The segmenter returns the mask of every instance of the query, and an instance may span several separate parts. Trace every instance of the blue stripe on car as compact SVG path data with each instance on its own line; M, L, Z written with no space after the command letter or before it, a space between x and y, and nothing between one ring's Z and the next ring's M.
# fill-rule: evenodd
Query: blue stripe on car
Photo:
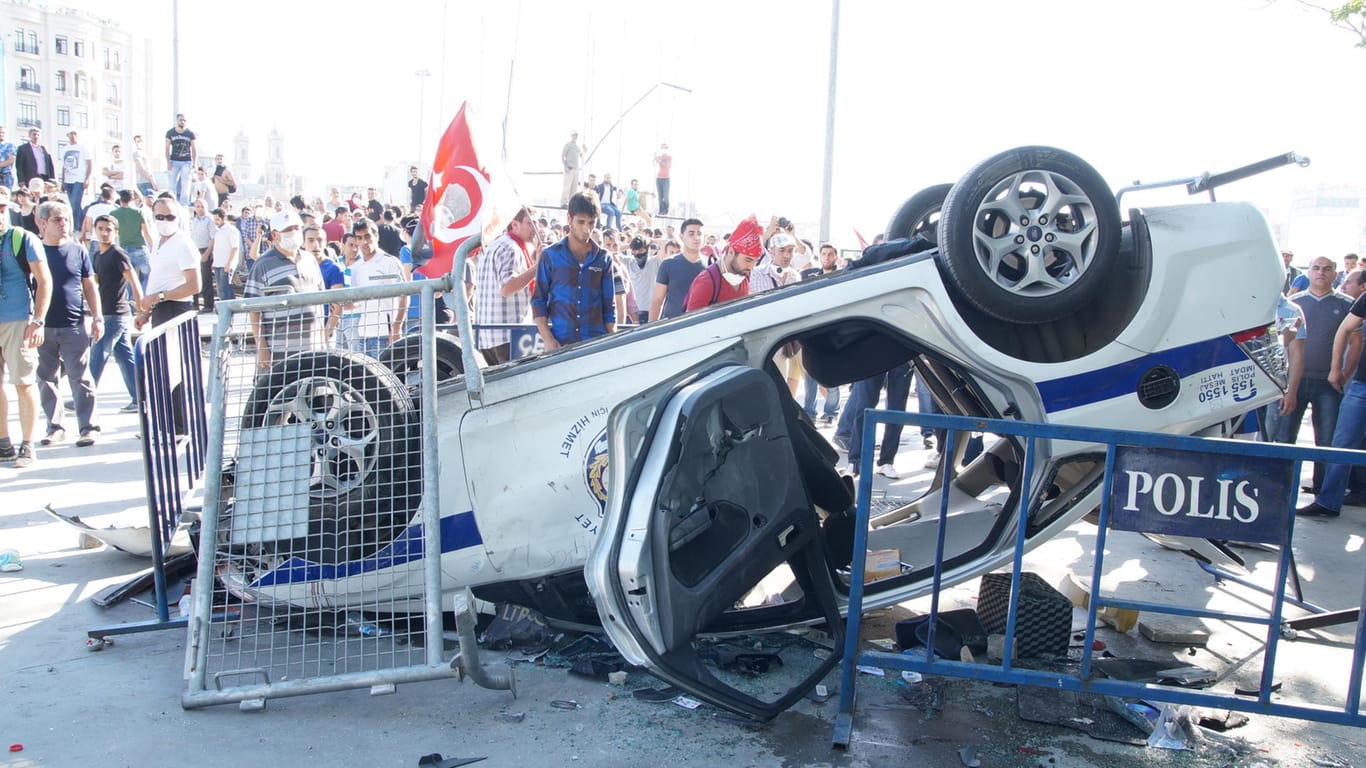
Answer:
M1182 379L1212 368L1245 361L1249 358L1230 337L1225 336L1157 352L1137 359L1076 375L1036 383L1045 411L1051 413L1062 411L1126 395L1136 395L1139 379L1150 369L1159 365L1170 366Z
M369 558L339 565L318 564L296 557L287 560L254 583L252 587L264 587L284 584L339 579L400 565L419 559L424 555L421 525L414 525L407 528L387 546ZM445 553L482 545L482 538L471 510L441 519L440 531L441 551Z

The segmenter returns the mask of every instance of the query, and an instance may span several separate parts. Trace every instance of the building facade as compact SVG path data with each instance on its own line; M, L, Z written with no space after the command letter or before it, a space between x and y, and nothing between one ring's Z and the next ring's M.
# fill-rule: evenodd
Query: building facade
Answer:
M154 95L151 40L123 31L117 21L74 9L52 8L23 0L0 1L0 69L3 73L3 96L0 100L0 121L8 130L7 139L17 145L27 139L30 128L42 129L42 141L55 155L67 142L67 132L77 130L82 143L94 151L96 165L108 159L111 146L121 144L129 157L134 135L142 134L155 168L159 166L163 119L157 122Z

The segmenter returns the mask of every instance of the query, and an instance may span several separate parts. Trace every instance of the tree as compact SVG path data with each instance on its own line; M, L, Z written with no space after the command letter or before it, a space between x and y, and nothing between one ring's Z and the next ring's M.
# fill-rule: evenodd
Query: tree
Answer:
M1357 47L1366 48L1366 0L1347 0L1336 5L1329 5L1309 0L1297 0L1301 5L1327 14L1332 25L1350 32L1357 38Z

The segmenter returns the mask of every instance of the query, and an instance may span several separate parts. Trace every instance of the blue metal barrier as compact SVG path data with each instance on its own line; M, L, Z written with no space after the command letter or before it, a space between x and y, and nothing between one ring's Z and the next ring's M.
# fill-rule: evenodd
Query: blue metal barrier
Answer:
M153 565L156 620L91 629L87 635L93 639L116 635L187 626L184 618L170 619L166 577L167 551L184 514L188 494L198 486L204 474L208 434L200 332L195 312L188 312L140 336L135 345L136 375Z
M943 455L953 457L959 433L980 432L1006 436L1023 444L1024 461L1016 522L1012 580L1001 665L937 659L932 651L916 655L859 650L864 579L851 577L847 631L841 669L840 700L833 741L836 746L847 747L851 737L857 666L862 663L893 669L1089 693L1222 708L1345 725L1366 726L1366 715L1361 710L1363 656L1366 652L1366 622L1358 621L1345 700L1342 707L1306 702L1271 702L1276 653L1282 631L1300 621L1305 629L1353 620L1353 611L1328 612L1309 603L1286 597L1286 581L1293 573L1292 542L1299 471L1305 460L1366 466L1366 452L1184 436L869 409L865 418L851 574L865 573L877 423L932 427L949 431ZM1146 479L1150 493L1162 467L1185 468L1193 464L1209 472L1222 492L1219 502L1238 491L1229 478L1239 473L1254 473L1267 492L1253 525L1242 525L1236 540L1277 544L1279 555L1274 588L1256 587L1273 598L1268 615L1239 614L1194 607L1105 598L1100 589L1108 529L1212 538L1206 528L1233 519L1238 510L1220 520L1202 520L1197 516L1172 514L1157 497L1146 503L1134 503ZM1034 491L1030 486L1039 439L1104 445L1106 454L1085 635L1078 674L1016 668L1013 659L1028 514ZM1255 624L1266 627L1259 692L1254 697L1110 679L1091 679L1097 612L1106 607ZM938 621L949 494L941 493L926 649L934 649ZM1314 613L1304 619L1282 620L1286 601ZM946 459L939 468L945 488L951 483L953 467ZM1116 510L1112 498L1129 499ZM1363 576L1362 600L1366 602L1366 580Z

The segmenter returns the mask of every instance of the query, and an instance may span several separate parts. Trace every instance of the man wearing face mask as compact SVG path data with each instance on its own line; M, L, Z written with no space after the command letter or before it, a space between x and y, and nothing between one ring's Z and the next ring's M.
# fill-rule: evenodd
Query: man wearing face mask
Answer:
M642 305L641 298L652 296L660 262L657 250L651 256L646 240L637 234L629 243L630 256L623 260L633 293L637 298L637 322L642 325L649 321L649 304Z
M692 311L749 295L749 276L762 255L762 231L755 216L751 215L740 223L729 239L726 253L721 259L701 272L692 282L685 304L685 311Z
M302 250L303 238L301 221L293 209L272 214L270 223L274 246L255 261L244 287L243 298L323 291L323 281L315 255ZM257 351L257 364L260 369L268 368L271 363L288 354L321 347L321 304L250 313L250 323Z
M194 297L201 289L200 254L180 226L180 219L183 210L171 198L158 198L153 202L152 209L156 240L150 260L150 271L143 297L139 304L141 312L137 319L137 326L141 327L149 318L154 327L194 309Z

